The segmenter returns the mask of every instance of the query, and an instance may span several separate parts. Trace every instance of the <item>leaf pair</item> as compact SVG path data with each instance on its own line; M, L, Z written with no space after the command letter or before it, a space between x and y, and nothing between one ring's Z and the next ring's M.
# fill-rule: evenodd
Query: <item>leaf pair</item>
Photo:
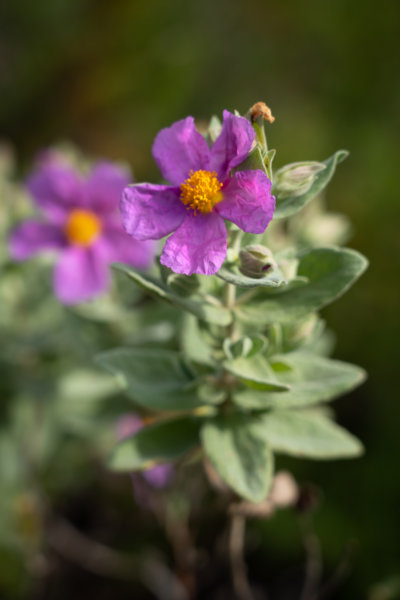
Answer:
M239 495L253 502L260 502L267 496L273 476L273 451L317 459L330 459L357 456L362 452L362 446L352 435L316 411L281 411L265 412L252 415L241 413L234 413L206 418L183 417L166 421L160 421L141 430L131 438L122 441L114 449L109 461L109 467L121 471L130 471L151 467L156 463L178 459L201 442L206 456L211 462L222 479Z

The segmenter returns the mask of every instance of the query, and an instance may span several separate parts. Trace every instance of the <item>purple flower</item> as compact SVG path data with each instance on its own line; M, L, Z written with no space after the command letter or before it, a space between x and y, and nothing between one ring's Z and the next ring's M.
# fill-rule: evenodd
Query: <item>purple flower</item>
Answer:
M225 259L227 250L227 235L224 219L228 219L247 233L263 233L271 220L275 206L275 200L271 193L271 182L262 170L248 170L232 173L232 169L244 161L253 146L255 134L250 122L225 110L221 133L210 149L203 135L196 130L193 117L188 117L159 132L153 146L153 156L163 175L172 185L154 185L146 183L129 186L124 190L121 205L122 222L127 232L138 240L159 239L172 233L166 242L161 257L161 263L176 272L188 275L195 273L210 275L217 272Z
M133 242L121 227L118 206L121 191L129 180L129 174L121 168L108 162L102 162L95 165L85 180L72 167L57 159L43 160L26 184L43 216L40 220L32 219L24 222L11 234L10 245L11 256L16 260L23 260L37 253L48 250L57 251L58 257L54 271L53 283L55 294L62 303L71 304L88 300L103 292L108 287L109 275L108 265L115 261L121 261L139 268L144 268L148 266L153 256L153 242Z
M132 480L135 490L139 496L145 494L145 489L141 483L140 475L144 478L151 487L159 489L166 487L171 480L173 473L173 466L170 464L157 464L144 471L139 475L135 474L132 475ZM144 427L144 423L140 416L135 413L131 413L123 416L116 424L116 435L118 440L122 440L131 437Z

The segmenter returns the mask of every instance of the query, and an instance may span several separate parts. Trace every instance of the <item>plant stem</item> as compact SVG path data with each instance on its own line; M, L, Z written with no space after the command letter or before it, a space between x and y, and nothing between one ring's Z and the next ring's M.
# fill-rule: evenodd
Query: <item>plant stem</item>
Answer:
M233 515L231 518L229 544L229 552L234 590L238 600L254 600L250 585L247 576L247 569L244 558L244 550L246 518L242 515Z
M52 518L46 539L49 546L65 559L92 573L104 577L110 577L125 580L138 580L157 595L160 600L189 600L189 596L180 581L165 565L154 556L139 558L126 555L88 537L63 518Z
M300 600L317 600L322 571L322 556L320 543L319 539L314 530L312 521L310 515L304 515L300 520L300 524L302 532L303 544L306 551L306 572L304 584Z
M228 310L232 311L235 305L236 295L236 289L235 285L230 283L226 283L224 293L224 304ZM233 340L234 340L235 334L234 319L227 328L227 336Z

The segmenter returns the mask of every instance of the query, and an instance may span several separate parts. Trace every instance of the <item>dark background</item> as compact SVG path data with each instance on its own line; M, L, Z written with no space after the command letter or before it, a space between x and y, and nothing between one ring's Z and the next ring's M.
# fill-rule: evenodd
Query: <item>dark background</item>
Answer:
M399 5L396 1L362 2L309 0L188 2L101 0L3 0L0 9L0 135L15 146L22 174L37 150L61 140L71 140L89 154L130 161L137 180L157 180L158 174L151 157L151 143L157 130L189 114L204 120L226 108L242 112L259 99L270 105L277 121L269 128L269 147L277 148L276 167L295 160L324 159L340 148L351 150L350 158L340 167L327 193L328 209L349 215L355 231L350 244L371 259L368 272L347 295L323 313L339 338L335 356L362 365L369 373L369 382L350 396L335 403L342 423L362 439L368 451L362 459L348 462L292 464L298 479L314 481L323 491L324 500L316 519L328 565L336 564L348 540L359 540L350 576L340 598L365 598L372 585L400 574L400 528L399 441L400 395L398 389L399 293L400 272L398 131L400 98L399 71ZM278 570L288 565L299 550L289 521L284 515L261 529L265 551Z

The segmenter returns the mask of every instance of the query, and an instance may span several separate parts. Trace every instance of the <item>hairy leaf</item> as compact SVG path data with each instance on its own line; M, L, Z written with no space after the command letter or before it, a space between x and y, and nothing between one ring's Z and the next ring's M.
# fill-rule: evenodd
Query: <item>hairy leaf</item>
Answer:
M273 458L268 444L260 426L260 420L256 417L251 417L244 415L233 414L218 416L205 422L201 431L201 437L206 455L222 479L235 491L241 496L253 502L260 502L266 497L271 483L273 470Z
M199 443L199 419L186 417L177 419L157 422L140 430L131 437L123 440L114 447L108 461L108 466L114 470L121 471L132 471L147 468L157 463L175 460Z
M124 273L138 285L144 289L149 293L196 316L198 319L223 326L229 325L232 319L231 313L225 307L208 304L204 301L197 301L193 299L182 298L166 288L161 281L139 272L132 268L121 263L114 263L113 268Z
M181 362L179 355L171 351L141 348L117 348L98 355L95 360L106 369L117 375L128 396L138 404L152 410L190 410L203 404L197 397L194 380L188 375Z
M331 247L307 250L301 253L298 269L298 276L308 279L300 285L284 287L273 290L258 291L251 301L236 307L235 312L237 318L246 323L258 326L276 322L285 323L302 318L311 312L317 311L333 301L344 293L358 278L365 270L368 264L367 260L359 253L351 249Z
M292 455L320 459L351 458L362 454L363 448L360 441L344 429L318 412L308 411L274 411L263 415L263 430L266 439L274 450Z

